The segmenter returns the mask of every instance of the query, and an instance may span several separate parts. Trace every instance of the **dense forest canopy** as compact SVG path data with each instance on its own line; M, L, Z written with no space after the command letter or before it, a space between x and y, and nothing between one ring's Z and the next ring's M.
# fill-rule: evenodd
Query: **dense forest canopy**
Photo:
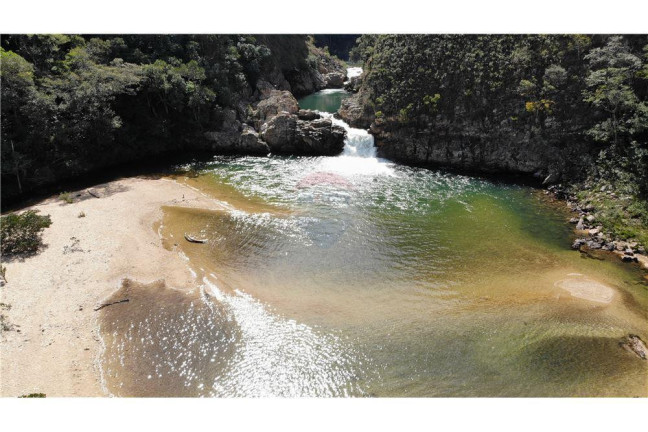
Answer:
M301 35L7 35L2 37L1 49L2 103L2 197L14 196L37 185L49 183L103 166L146 157L164 152L197 147L206 129L216 130L230 112L244 118L247 106L256 99L255 86L260 76L285 82L316 70L318 63L312 38Z
M583 144L596 161L589 166L596 174L621 180L631 178L646 195L648 185L648 36L642 35L363 35L352 50L351 59L365 64L365 77L362 89L364 100L379 123L437 134L453 131L470 139L493 140L525 134L528 139L559 151ZM579 158L563 156L560 163L571 166L573 177L585 172ZM518 145L527 145L524 139Z
M356 43L356 40L362 35L356 34L316 34L314 38L315 45L322 48L327 47L331 55L334 55L341 59L346 61L350 60L349 56Z

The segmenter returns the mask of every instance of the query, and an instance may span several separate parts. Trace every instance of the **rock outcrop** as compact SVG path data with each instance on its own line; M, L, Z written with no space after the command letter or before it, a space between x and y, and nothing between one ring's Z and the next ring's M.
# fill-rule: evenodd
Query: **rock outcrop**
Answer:
M337 113L337 115L352 127L359 128L368 129L374 120L374 115L367 105L362 102L360 94L356 94L342 100L341 105Z
M450 123L428 127L424 125L404 124L397 120L377 118L369 128L375 139L378 155L398 162L421 165L446 166L471 172L520 175L530 178L536 178L538 183L548 177L557 182L561 177L585 150L580 151L579 144L575 143L571 146L572 158L564 154L564 147L556 143L552 145L543 138L526 132L518 133L511 129L506 130L506 124L485 132L477 127L457 129ZM357 124L362 124L363 110L349 102L348 115Z
M264 123L281 112L287 112L290 114L296 114L299 110L299 105L296 99L289 91L272 90L267 93L267 97L260 101L257 105L254 115L258 129Z
M261 129L261 136L273 153L282 154L309 155L335 155L340 153L344 146L345 130L341 127L332 124L331 119L299 120L298 116L287 112L282 112L263 125Z
M209 143L207 149L221 153L266 155L270 153L302 155L334 155L342 152L346 131L341 127L333 125L331 119L322 119L318 112L311 110L300 110L297 100L289 91L272 89L263 82L260 91L265 97L249 110L245 124L238 121L235 112L231 110L224 113L221 128L217 131L210 131L203 134Z
M361 75L359 76L355 76L351 78L346 82L344 84L344 89L349 92L352 93L358 93L360 89L362 82L362 77Z
M239 143L239 149L241 153L248 154L266 154L270 153L270 149L268 145L261 138L257 132L252 127L246 126L240 136Z
M325 88L343 88L346 76L346 74L339 72L332 72L324 75Z
M321 116L317 111L304 109L300 109L297 115L300 120L313 120L321 118Z

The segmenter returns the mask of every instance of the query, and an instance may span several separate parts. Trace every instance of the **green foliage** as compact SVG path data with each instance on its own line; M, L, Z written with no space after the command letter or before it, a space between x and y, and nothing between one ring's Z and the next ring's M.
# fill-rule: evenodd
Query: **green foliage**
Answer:
M30 393L30 394L19 396L19 398L46 398L46 394L44 393Z
M561 170L581 180L592 174L601 177L631 172L633 180L640 186L638 193L645 197L648 193L648 39L645 35L608 36L565 35L366 35L359 38L351 58L364 61L365 75L361 94L383 123L427 131L431 134L458 136L468 142L499 141L506 139L517 142L521 146L531 144L544 146ZM596 164L590 162L598 157Z
M105 35L88 36L66 35L3 35L1 48L2 196L7 197L65 177L71 177L95 168L165 152L178 151L193 145L200 147L206 130L219 129L225 110L238 110L240 103L248 103L258 79L276 68L293 73L318 66L308 64L309 46L304 35L247 36L243 35Z
M41 234L43 230L51 225L51 219L49 215L44 216L40 215L34 210L29 210L19 214L13 213L2 217L0 220L0 228L1 250L3 255L9 255L36 252L42 244Z
M584 205L591 205L595 208L596 223L602 225L605 231L620 239L636 241L644 245L648 245L648 202L641 198L639 188L632 175L622 172L616 179L606 178L608 179L594 178L590 179L581 186L576 194L580 202ZM604 186L606 191L601 191Z
M59 194L59 199L69 204L73 203L74 201L73 197L72 196L69 192L63 192Z
M594 49L584 57L589 63L590 71L586 79L587 88L583 92L585 101L591 104L602 114L586 133L596 141L605 145L599 156L599 166L603 175L614 176L619 167L638 176L646 191L648 179L648 146L645 133L648 128L648 103L637 95L635 82L645 67L640 57L631 52L630 48L621 36L614 36L602 47Z

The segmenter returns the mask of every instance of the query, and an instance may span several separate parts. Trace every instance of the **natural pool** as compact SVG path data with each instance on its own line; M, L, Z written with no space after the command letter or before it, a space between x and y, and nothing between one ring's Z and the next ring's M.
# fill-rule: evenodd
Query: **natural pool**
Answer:
M565 212L537 190L432 170L402 166L376 158L369 133L345 126L349 132L344 153L336 157L221 157L190 167L200 174L178 179L227 203L229 209L220 212L166 206L160 231L165 247L185 255L202 288L190 296L159 285L128 284L122 289L148 300L127 314L106 307L101 324L106 349L103 360L108 390L118 395L249 396L648 396L648 364L618 347L618 341L632 332L648 339L648 289L640 269L612 261L587 258L569 249L571 230ZM327 91L300 100L302 106L332 113L346 93ZM182 239L186 232L208 240L207 244L191 244Z

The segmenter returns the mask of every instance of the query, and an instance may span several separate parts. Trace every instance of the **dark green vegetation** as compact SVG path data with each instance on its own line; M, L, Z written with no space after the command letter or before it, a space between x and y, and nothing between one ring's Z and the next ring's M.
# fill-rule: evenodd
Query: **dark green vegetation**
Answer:
M351 59L364 62L365 76L359 99L373 118L373 128L384 155L396 158L401 156L409 162L438 163L474 170L519 172L572 186L573 191L588 187L580 196L602 211L599 221L620 236L648 240L648 102L648 35L364 35L351 53ZM597 194L603 184L607 184L607 195Z
M42 244L41 234L43 230L51 225L51 219L49 215L44 216L40 215L34 210L29 210L19 214L13 213L2 217L0 221L0 231L1 251L3 256L17 254L36 252Z
M302 35L247 36L243 35L88 35L10 35L2 37L1 60L2 88L2 199L18 196L41 185L49 184L102 167L151 157L163 153L209 149L204 132L222 130L236 118L245 122L248 106L259 99L258 82L262 79L277 88L312 93L312 76L316 74L324 53L313 45L312 39Z
M357 39L361 35L345 34L318 34L314 36L315 45L322 48L326 46L331 54L341 59L346 61L350 60L350 52L354 47Z
M43 393L31 393L29 394L18 397L21 398L45 398L47 394Z

